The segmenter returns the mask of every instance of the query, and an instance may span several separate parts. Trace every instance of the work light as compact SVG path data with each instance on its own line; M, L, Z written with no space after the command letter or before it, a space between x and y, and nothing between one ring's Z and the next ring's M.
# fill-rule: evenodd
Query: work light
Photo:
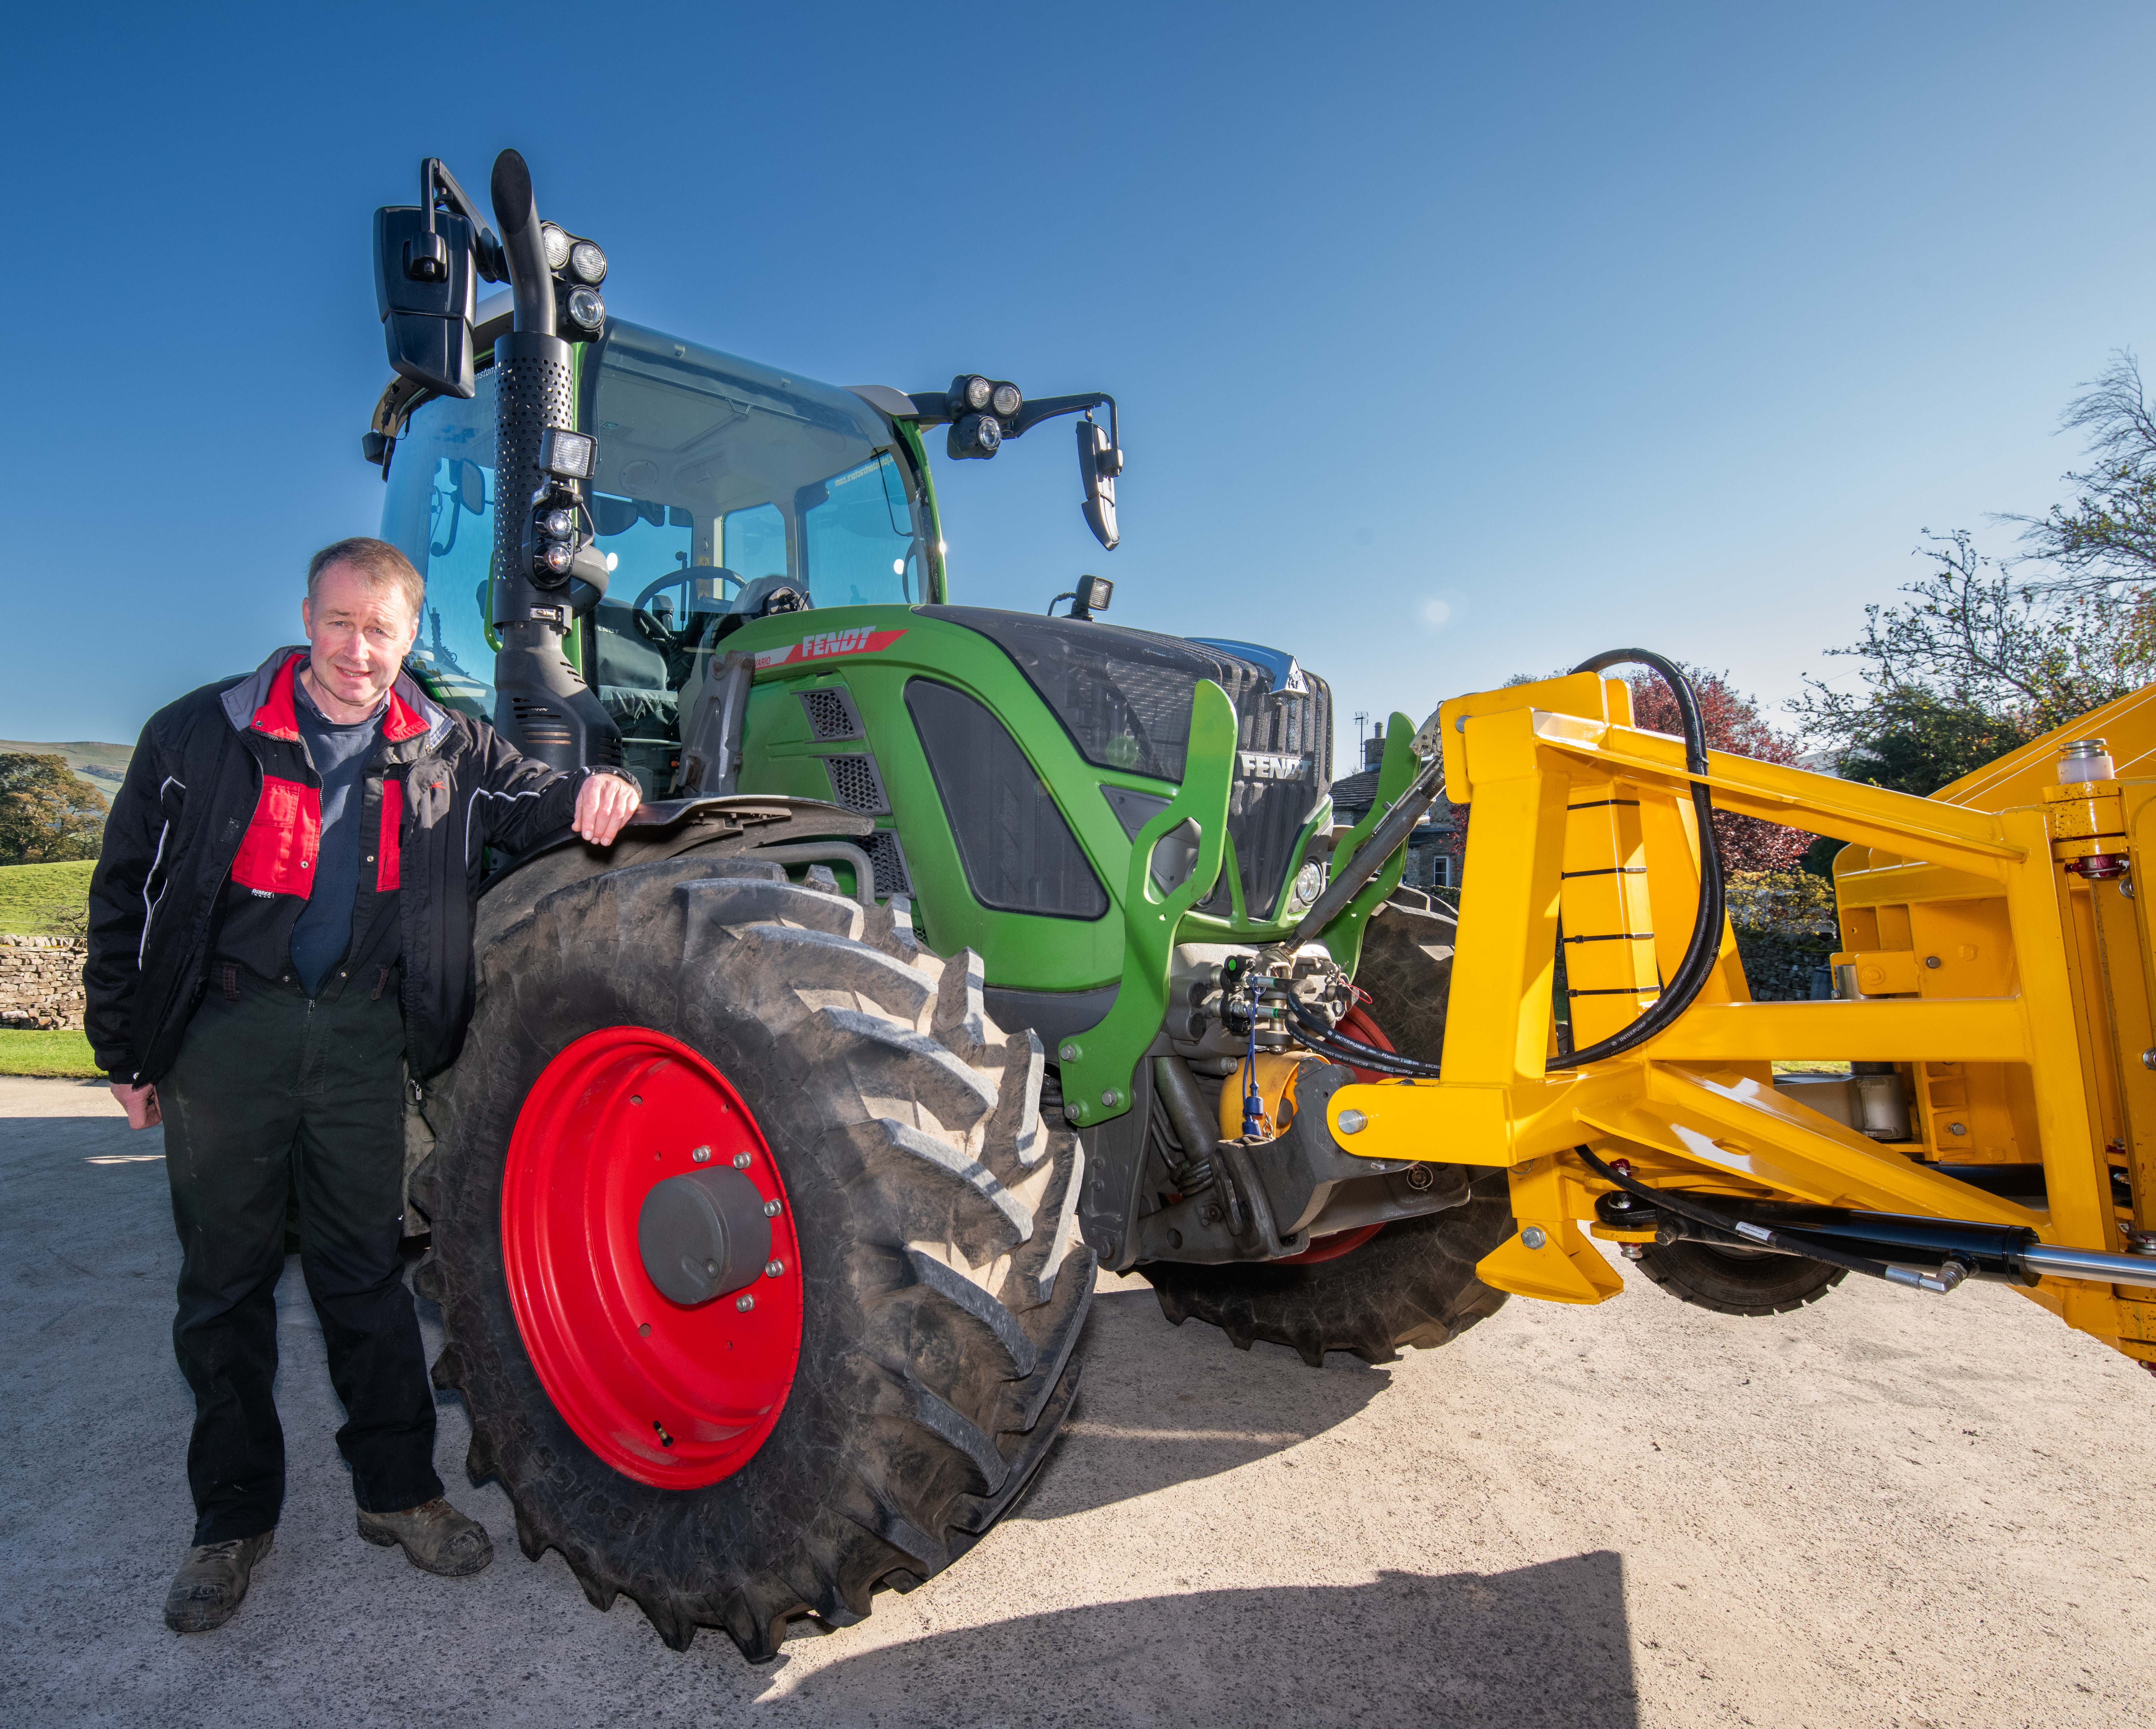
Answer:
M596 244L588 241L578 241L571 247L568 256L570 271L583 283L595 286L603 281L607 273L608 262L603 251Z
M605 318L605 308L601 296L590 288L580 287L571 291L567 302L570 319L581 328L596 333L603 329Z
M583 481L595 476L597 442L593 435L560 428L547 428L542 432L537 466L545 472L563 479Z
M542 224L542 238L545 259L549 270L556 271L561 270L569 260L572 243L568 235L562 230L551 223Z
M991 412L1000 420L1007 421L1016 416L1023 404L1023 396L1018 386L1008 381L997 381L991 387L988 405Z
M953 405L962 412L979 413L988 409L994 386L988 378L976 375L963 378L955 383L952 392Z
M575 512L565 508L557 508L547 512L544 520L544 533L550 537L564 540L571 536L576 526Z

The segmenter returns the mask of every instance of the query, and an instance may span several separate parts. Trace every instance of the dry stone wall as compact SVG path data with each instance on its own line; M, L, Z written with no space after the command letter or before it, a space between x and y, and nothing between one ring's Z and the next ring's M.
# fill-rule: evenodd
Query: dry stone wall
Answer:
M0 934L0 1027L80 1030L83 1027L85 1002L82 976L87 944L80 938Z

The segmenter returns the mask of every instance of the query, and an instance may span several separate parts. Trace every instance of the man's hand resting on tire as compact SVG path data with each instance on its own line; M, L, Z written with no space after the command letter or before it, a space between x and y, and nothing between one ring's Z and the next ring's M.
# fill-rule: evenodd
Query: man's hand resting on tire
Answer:
M639 791L634 782L610 772L592 774L579 790L572 826L583 840L598 846L610 845L626 821L635 812L641 802Z

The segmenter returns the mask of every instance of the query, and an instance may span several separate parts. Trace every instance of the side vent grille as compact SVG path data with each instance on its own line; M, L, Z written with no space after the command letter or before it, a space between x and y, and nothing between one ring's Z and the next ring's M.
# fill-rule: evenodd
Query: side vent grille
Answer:
M873 893L878 898L912 894L912 888L901 845L895 831L880 828L860 841L872 863Z
M865 815L886 815L890 808L874 758L865 753L829 755L824 759L830 776L836 801L846 809Z
M841 687L823 687L799 692L814 738L821 742L864 738L865 730L848 693Z
M533 744L567 746L572 743L572 734L566 716L542 701L511 695L512 713L524 739Z

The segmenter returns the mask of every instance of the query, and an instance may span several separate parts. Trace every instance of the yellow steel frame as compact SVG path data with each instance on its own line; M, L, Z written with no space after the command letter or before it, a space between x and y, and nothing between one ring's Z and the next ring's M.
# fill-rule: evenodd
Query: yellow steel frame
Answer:
M1562 1302L1599 1303L1623 1287L1585 1232L1604 1183L1573 1152L1583 1144L1661 1187L2027 1226L2048 1243L2120 1253L2126 1227L2156 1228L2156 1102L2148 924L2125 878L2087 883L2064 866L2092 851L2156 848L2156 780L2047 787L2056 748L2043 740L1970 786L1924 800L1742 757L1710 752L1707 780L1717 808L1844 839L1842 963L1863 980L1855 1001L1753 1002L1726 924L1712 980L1685 1014L1635 1051L1578 1071L1553 1070L1554 960L1562 935L1576 1046L1615 1032L1652 1004L1686 947L1698 890L1700 855L1681 742L1635 728L1624 683L1584 673L1453 700L1440 711L1449 795L1472 807L1441 1080L1348 1084L1331 1095L1327 1117L1338 1143L1359 1155L1507 1167L1517 1230L1477 1270L1498 1289ZM1774 1088L1774 1060L1894 1062L1918 1088L1917 1140L1888 1146L1851 1130ZM1943 1173L1937 1142L1979 1093L1994 1113L1992 1155L2042 1162L2049 1207L2035 1211ZM2156 1362L2156 1292L2050 1278L2029 1293L2075 1327ZM2136 697L2080 723L2134 732L2129 758L2156 749L2156 705ZM2138 1214L2113 1202L2112 1166L2130 1169Z

